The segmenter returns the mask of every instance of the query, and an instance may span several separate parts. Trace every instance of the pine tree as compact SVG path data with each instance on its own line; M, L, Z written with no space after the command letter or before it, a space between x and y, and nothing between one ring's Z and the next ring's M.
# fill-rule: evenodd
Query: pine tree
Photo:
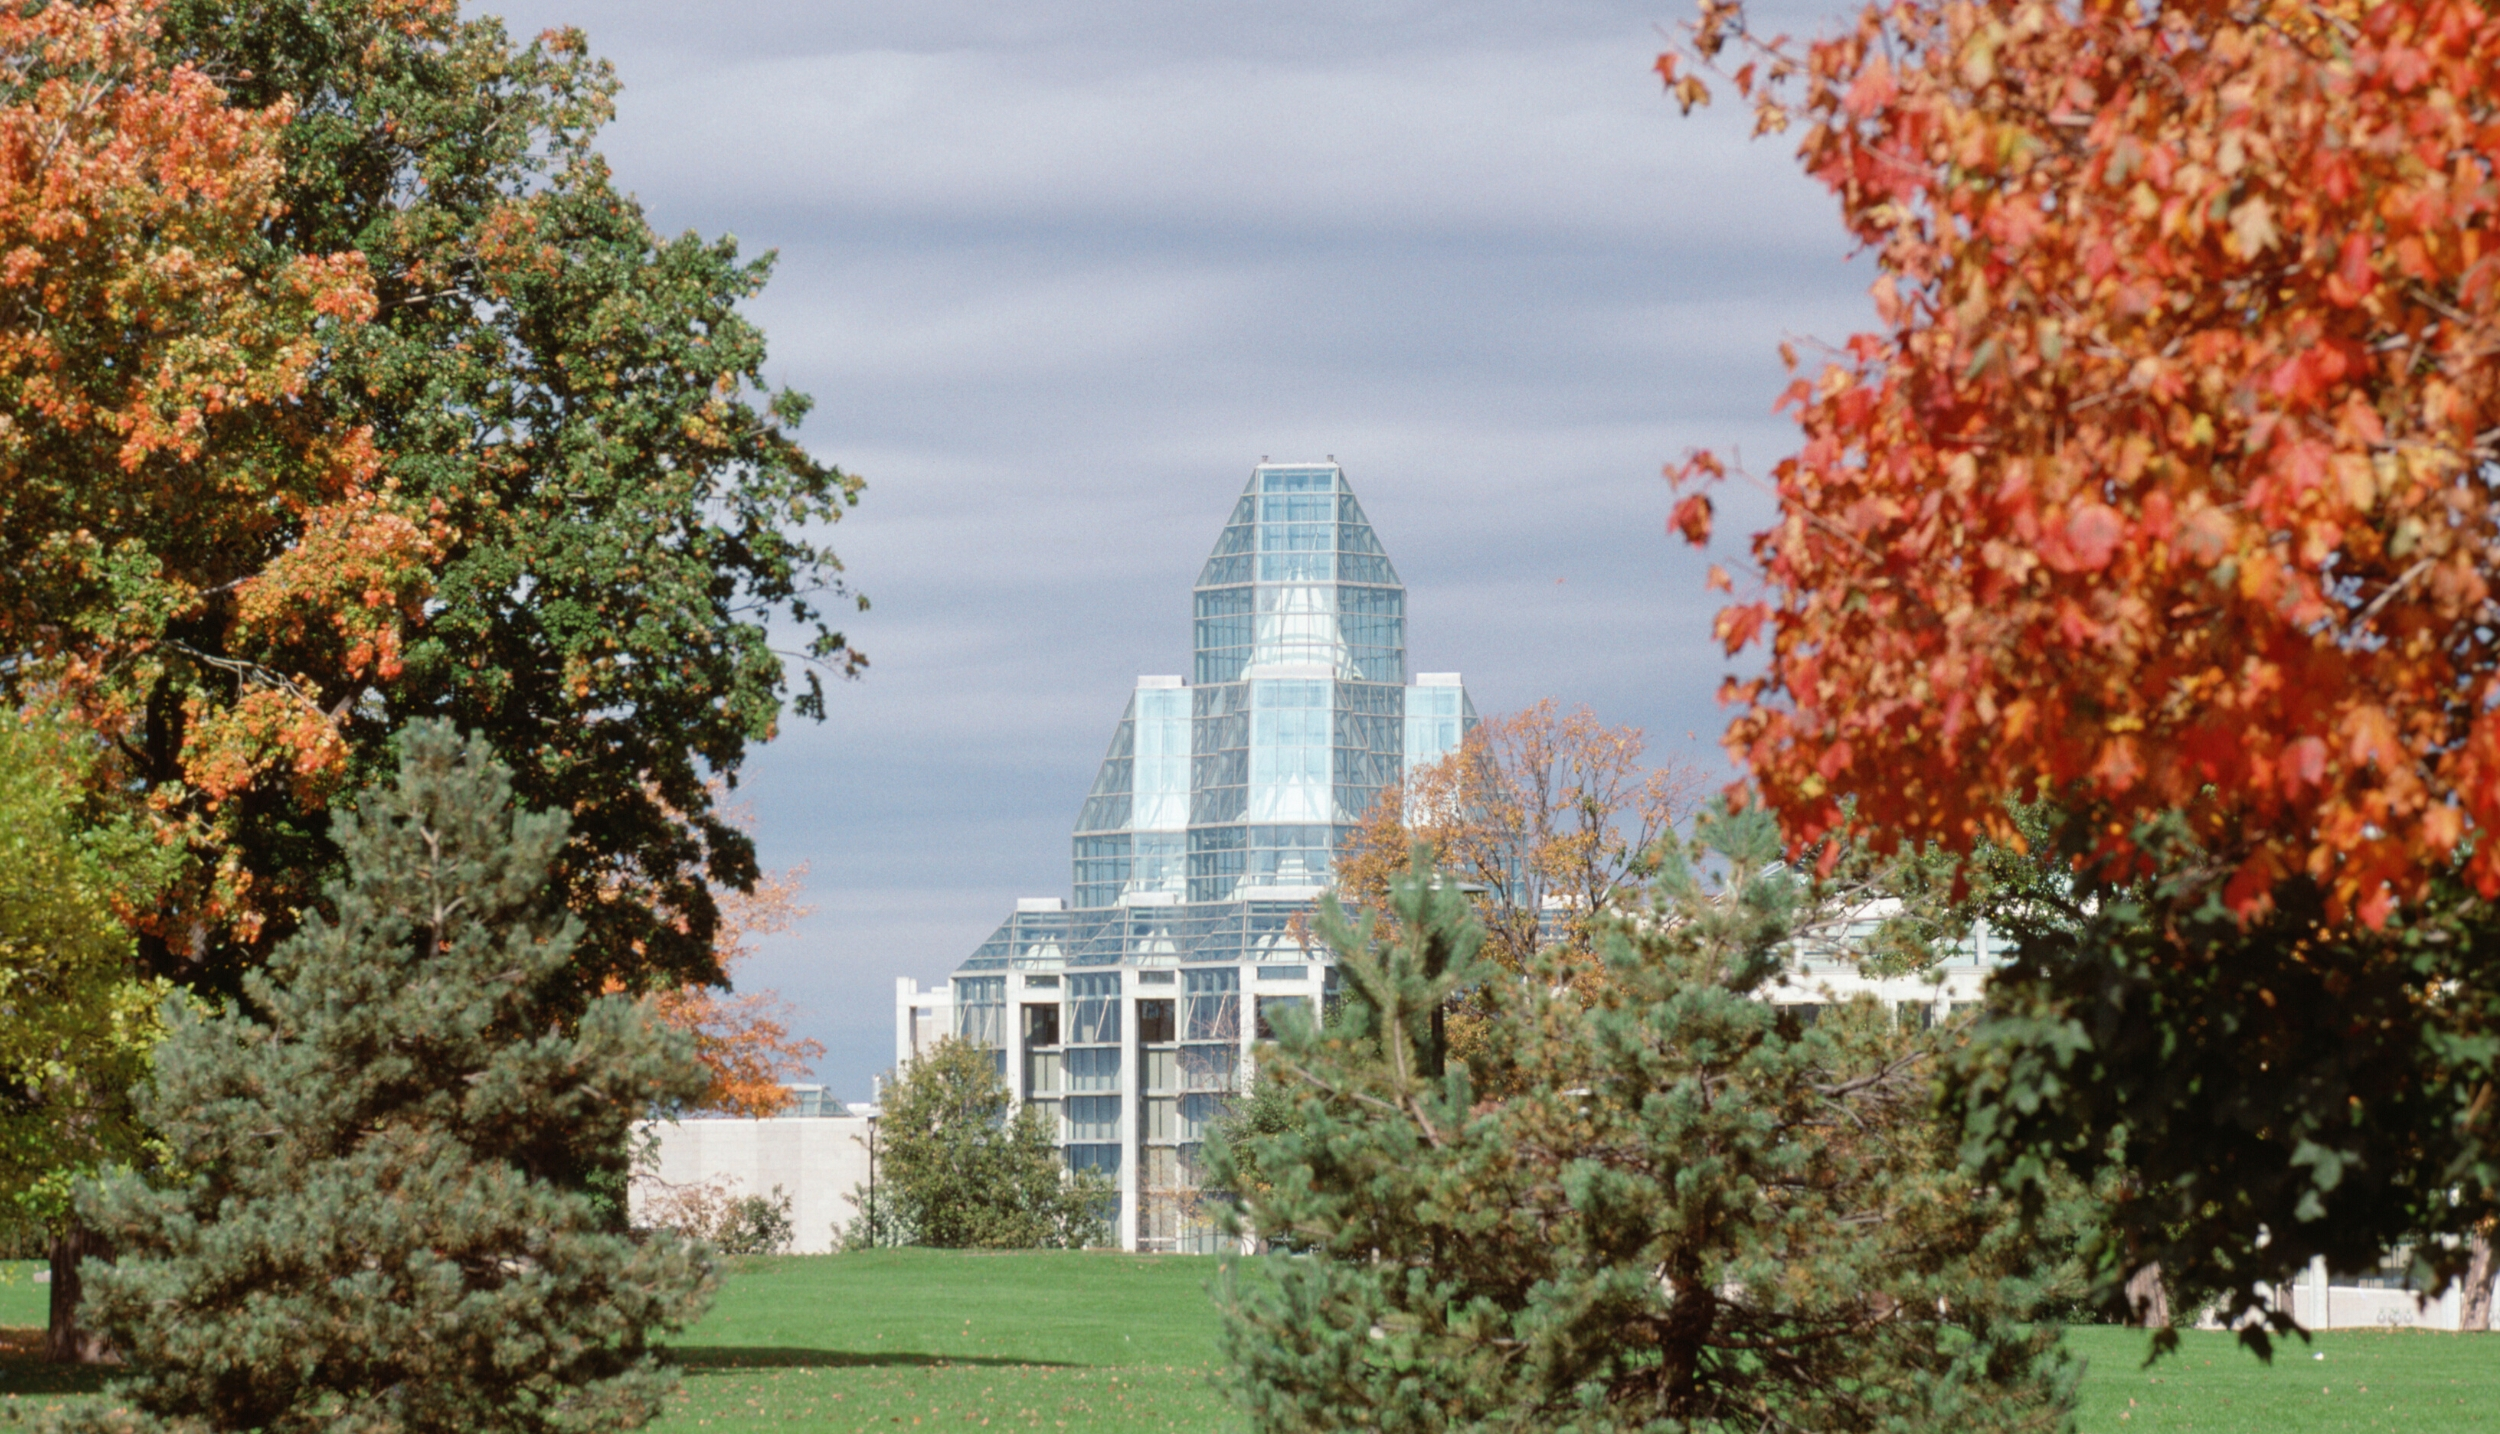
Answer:
M1046 1114L1035 1104L1017 1108L990 1051L950 1037L910 1064L887 1090L877 1137L892 1208L878 1222L909 1231L914 1242L940 1248L1078 1248L1102 1242L1106 1232L1100 1211L1112 1192L1100 1176L1089 1172L1072 1178L1065 1171ZM876 1243L882 1231L863 1226L860 1238Z
M564 1024L566 962L579 929L545 876L568 828L562 814L514 810L508 776L482 743L434 721L402 735L397 781L369 789L336 828L348 867L327 905L245 982L246 1002L203 1017L177 1010L139 1101L180 1178L153 1184L127 1173L84 1188L81 1211L121 1252L116 1265L88 1264L88 1314L135 1366L118 1395L171 1428L188 1430L543 1431L625 1428L650 1418L674 1377L654 1362L651 1334L683 1327L707 1301L711 1280L705 1249L662 1233L638 1240L598 1195L566 1184L651 1112L699 1097L707 1081L684 1036L662 1029L642 1003L609 995Z
M1602 982L1563 987L1557 961L1516 980L1479 955L1483 935L1458 885L1435 877L1423 849L1390 892L1390 938L1327 909L1320 927L1338 954L1346 1000L1329 1024L1284 1020L1261 1072L1299 1105L1295 1116L1215 1150L1216 1180L1240 1192L1237 1218L1274 1253L1224 1282L1225 1341L1236 1398L1259 1430L1900 1430L2064 1428L2073 1376L2040 1312L2058 1288L2012 1206L1963 1175L1932 1100L1935 1036L1899 1031L1879 1005L1831 1007L1810 1024L1755 997L1817 911L1807 882L1778 868L1779 834L1759 813L1703 821L1693 848L1667 837L1657 905L1605 933ZM1491 1016L1467 1060L1444 1059L1436 1014L1463 992Z

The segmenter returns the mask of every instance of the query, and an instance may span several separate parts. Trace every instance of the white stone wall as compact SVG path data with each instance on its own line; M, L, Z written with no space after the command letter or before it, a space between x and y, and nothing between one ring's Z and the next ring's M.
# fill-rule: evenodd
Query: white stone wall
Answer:
M776 1185L792 1198L793 1253L826 1253L836 1247L839 1231L857 1215L851 1191L870 1182L867 1141L872 1121L864 1115L814 1118L698 1119L659 1124L658 1165L652 1177L666 1185L692 1185L727 1176L742 1194L769 1195ZM652 1190L646 1181L636 1181L634 1211L639 1216Z
M2393 1328L2457 1331L2462 1327L2463 1289L2454 1287L2436 1299L2421 1302L2413 1293L2399 1289L2330 1283L2324 1264L2314 1260L2301 1279L2275 1288L2276 1302L2308 1329ZM2204 1327L2219 1327L2208 1315Z

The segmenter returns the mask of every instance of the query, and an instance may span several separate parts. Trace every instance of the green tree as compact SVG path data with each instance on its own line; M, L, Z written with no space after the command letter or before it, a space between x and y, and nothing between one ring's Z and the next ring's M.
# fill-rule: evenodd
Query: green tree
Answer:
M146 888L156 855L128 824L92 825L81 760L91 750L73 729L26 714L0 714L0 1193L16 1220L46 1231L52 1243L54 1312L47 1352L55 1359L81 1359L95 1352L70 1317L77 1301L79 1244L65 1219L72 1176L142 1157L146 1135L124 1093L141 1078L162 1026L157 1013L170 988L137 972L130 935L116 916L115 902Z
M178 883L132 919L151 971L223 995L318 901L340 858L325 815L331 798L390 771L390 737L412 719L448 717L491 744L527 804L570 814L573 834L548 873L585 926L575 961L577 1006L614 978L634 992L718 983L716 888L749 889L757 876L751 839L723 817L706 782L728 781L781 718L786 656L801 659L800 711L821 713L820 671L858 662L820 607L842 582L821 533L855 498L858 482L810 456L793 435L809 403L766 382L764 336L740 311L770 270L726 239L658 235L595 148L617 84L575 31L516 44L494 19L463 19L454 0L154 0L156 57L217 81L234 113L267 114L277 157L227 287L285 291L316 258L359 279L353 315L285 330L301 379L285 395L286 434L271 438L232 414L198 422L200 461L163 463L167 493L81 483L12 505L0 573L48 576L36 600L0 608L0 690L75 680L82 715L109 744L97 788L126 795L192 858ZM259 474L286 455L281 439L345 457L284 492L221 477ZM774 650L767 623L791 635L792 653Z
M1347 997L1334 1024L1287 1019L1268 1063L1302 1106L1297 1123L1241 1142L1270 1180L1249 1190L1240 1218L1284 1253L1225 1283L1226 1341L1234 1393L1259 1429L1466 1430L2055 1429L2065 1424L2075 1374L2037 1314L2056 1284L2010 1207L1962 1172L1932 1106L1932 1062L1941 1037L1899 1032L1879 1006L1836 1007L1808 1025L1755 997L1819 912L1806 882L1778 868L1779 834L1761 813L1703 819L1694 842L1662 841L1658 906L1603 941L1606 980L1584 988L1498 979L1466 897L1418 852L1390 895L1394 940L1325 913ZM1497 1014L1469 1062L1443 1061L1432 1019L1453 990L1478 985ZM1479 1081L1511 1094L1481 1100Z
M568 826L563 814L516 810L507 777L483 742L426 722L402 736L400 773L337 818L348 871L327 893L334 915L316 915L245 982L247 1002L205 1016L176 1011L138 1108L164 1141L173 1175L153 1182L127 1172L81 1188L81 1214L119 1249L117 1264L88 1264L88 1314L135 1366L115 1394L175 1428L207 1430L592 1430L647 1420L673 1379L655 1364L650 1335L688 1324L709 1296L704 1248L662 1234L636 1240L564 1177L593 1153L623 1146L636 1120L699 1097L708 1080L684 1036L661 1027L642 1001L602 997L566 1026L567 962L580 927L545 880Z
M2487 975L2500 944L2500 913L2452 873L2375 930L2332 918L2327 891L2305 878L2282 883L2264 915L2243 919L2222 901L2211 861L2176 819L2137 833L2138 845L2160 857L2161 874L2121 884L2077 873L2053 812L2017 812L2032 853L1986 845L1977 854L1973 907L2014 944L1971 1041L1951 1062L1947 1095L1978 1169L2039 1203L2060 1172L2122 1192L2084 1253L2102 1312L2141 1320L2155 1280L2214 1296L2229 1316L2258 1315L2241 1337L2264 1354L2273 1334L2295 1329L2289 1310L2268 1309L2272 1289L2321 1257L2335 1270L2369 1269L2390 1249L2409 1246L2436 1281L2466 1277L2480 1254L2483 1291L2491 1279L2483 1232L2500 1208L2500 1152L2493 1092L2500 1087L2500 995Z
M886 1089L876 1133L877 1157L884 1174L878 1230L860 1229L860 1238L874 1242L889 1229L907 1230L917 1243L942 1248L1078 1248L1101 1243L1108 1234L1102 1212L1112 1192L1092 1171L1072 1177L1065 1172L1049 1119L1038 1105L1016 1107L990 1050L950 1037L909 1064Z

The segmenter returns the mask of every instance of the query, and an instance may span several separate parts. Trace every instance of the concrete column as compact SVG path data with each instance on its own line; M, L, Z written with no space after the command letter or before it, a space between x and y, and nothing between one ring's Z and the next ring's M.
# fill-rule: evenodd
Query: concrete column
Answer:
M1138 1249L1142 1155L1142 1059L1137 1038L1134 997L1138 988L1132 970L1120 970L1120 988L1115 1007L1119 1014L1121 1037L1118 1090L1120 1098L1119 1138L1120 1142L1119 1183L1120 1215L1117 1238L1120 1249L1133 1252Z

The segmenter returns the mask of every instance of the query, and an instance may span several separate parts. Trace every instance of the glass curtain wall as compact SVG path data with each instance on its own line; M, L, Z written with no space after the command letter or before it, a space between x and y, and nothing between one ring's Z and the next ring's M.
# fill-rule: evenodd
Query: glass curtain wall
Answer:
M1181 901L1186 895L1185 867L1192 784L1192 694L1177 685L1140 688L1134 697L1135 727L1131 813L1132 862L1122 895L1130 901Z
M1138 1249L1149 1251L1177 1251L1185 1218L1193 1209L1193 1189L1184 1178L1180 1125L1181 1089L1176 988L1165 983L1156 993L1141 995L1134 1005L1140 1115L1136 1126L1139 1198Z
M1404 590L1340 470L1333 465L1260 465L1200 575L1195 601L1192 806L1186 858L1186 897L1191 902L1226 901L1256 892L1308 892L1328 883L1335 852L1404 762Z
M1209 1214L1195 1202L1201 1184L1201 1154L1206 1133L1225 1111L1239 1088L1241 1039L1241 981L1239 968L1183 969L1179 1037L1180 1092L1176 1104L1172 1154L1175 1183L1190 1194L1173 1215L1174 1248L1203 1253L1213 1253L1216 1231Z
M1040 1107L1055 1131L1062 1130L1060 1098L1065 1094L1065 1055L1061 1047L1062 1005L1051 992L1052 999L1024 1001L1021 1007L1022 1086L1018 1093L1025 1102ZM1056 977L1027 976L1027 993L1042 994L1047 987L1057 985Z
M956 1035L965 1041L988 1048L1001 1077L1005 1078L1005 1024L1006 980L1002 975L955 978Z
M1116 1183L1121 1162L1120 1097L1121 1036L1119 972L1069 974L1066 1027L1063 1032L1065 1044L1065 1158L1070 1170L1097 1170Z

